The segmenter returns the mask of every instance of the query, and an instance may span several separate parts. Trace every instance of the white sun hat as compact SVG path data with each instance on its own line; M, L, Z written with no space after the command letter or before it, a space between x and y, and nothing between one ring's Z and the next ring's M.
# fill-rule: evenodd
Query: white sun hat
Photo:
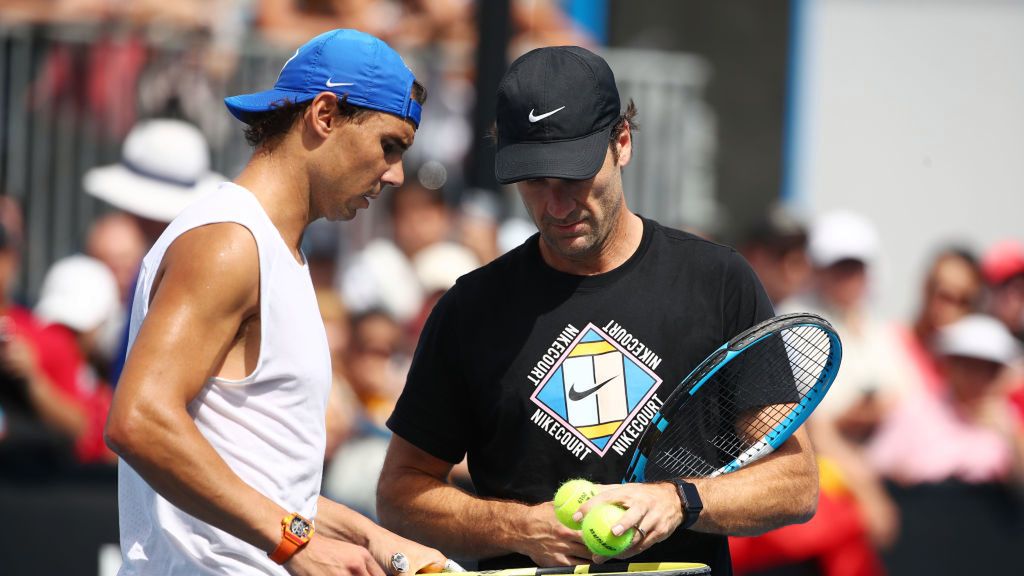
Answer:
M122 158L119 163L88 170L83 179L83 186L87 193L129 213L155 221L170 222L190 203L204 194L217 188L226 178L210 170L209 146L199 129L184 121L169 119L151 119L136 124L128 135L122 147Z
M64 325L78 332L87 332L101 326L117 308L119 295L116 281L112 273L101 261L84 255L75 255L60 260L53 264L45 276L42 286L39 301L34 311L38 318L47 323L55 323Z
M939 354L980 359L1000 364L1008 364L1016 360L1021 354L1020 346L1003 324L993 317L981 314L971 314L945 327L939 331L936 342L936 348Z

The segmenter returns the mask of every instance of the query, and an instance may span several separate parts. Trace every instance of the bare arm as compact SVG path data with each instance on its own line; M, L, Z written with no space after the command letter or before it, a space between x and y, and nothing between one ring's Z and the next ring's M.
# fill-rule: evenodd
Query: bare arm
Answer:
M451 555L468 558L486 558L512 553L526 554L539 566L577 564L589 562L590 554L582 543L579 533L562 526L556 519L550 502L533 505L518 502L481 498L466 493L446 482L453 465L428 454L395 434L391 441L378 486L378 511L382 524L400 534L434 546L443 547ZM487 526L487 530L480 530L480 526Z
M735 472L712 479L695 479L691 481L696 485L704 503L704 509L693 529L702 532L745 536L758 534L790 524L807 522L816 511L819 482L816 463L807 433L801 428L777 450L760 461Z
M281 538L281 519L289 512L241 480L200 433L186 408L211 376L220 373L243 324L259 311L259 265L256 245L248 230L236 224L215 224L191 230L177 239L165 254L147 315L129 355L111 407L106 430L107 443L162 496L186 512L267 552L274 550ZM384 575L365 549L316 536L285 566L294 574L320 574L327 566L342 573Z

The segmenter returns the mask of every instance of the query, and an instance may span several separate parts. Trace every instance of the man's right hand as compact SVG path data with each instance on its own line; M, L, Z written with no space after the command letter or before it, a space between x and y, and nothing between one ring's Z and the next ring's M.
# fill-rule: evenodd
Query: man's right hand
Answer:
M283 565L292 576L387 576L366 548L320 535L314 535L306 546Z
M570 529L557 521L551 501L528 507L519 531L521 538L516 544L516 548L519 553L529 556L538 567L589 564L592 554L585 545L579 532Z

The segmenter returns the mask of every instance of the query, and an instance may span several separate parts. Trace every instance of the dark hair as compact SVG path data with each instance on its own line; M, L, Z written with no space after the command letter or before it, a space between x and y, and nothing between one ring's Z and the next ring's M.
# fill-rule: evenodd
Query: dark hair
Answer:
M961 245L953 244L949 244L934 252L926 273L926 282L930 282L938 266L943 262L949 260L956 260L966 265L979 284L984 284L984 277L980 262L976 255L971 249Z
M615 145L619 137L628 124L631 133L639 131L640 128L635 119L639 112L637 107L632 99L630 99L625 112L621 114L615 122L609 137L609 147L616 162L618 161L618 152ZM491 126L486 133L486 137L491 144L497 144L498 137L497 130L497 125L495 121Z
M256 148L275 145L277 140L288 132L299 117L303 115L313 100L298 103L287 100L282 100L272 104L272 109L265 112L251 114L246 120L248 125L245 129L245 137L250 146ZM337 110L338 116L348 121L359 123L365 120L368 115L379 111L347 103L347 96L341 96L338 100ZM421 105L425 103L427 96L426 88L417 81L413 81L410 97Z
M956 244L951 244L943 247L936 252L932 260L933 266L941 261L948 259L959 259L980 275L980 263L978 258L970 248Z
M618 139L628 124L631 135L640 129L638 124L635 119L639 112L637 107L632 99L630 99L625 112L619 116L614 125L609 137L609 145L614 161L618 163L619 155L616 145Z

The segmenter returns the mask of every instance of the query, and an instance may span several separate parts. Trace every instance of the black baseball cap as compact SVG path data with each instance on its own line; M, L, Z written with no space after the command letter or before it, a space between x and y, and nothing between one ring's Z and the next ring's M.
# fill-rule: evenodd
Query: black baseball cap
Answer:
M495 172L498 183L507 184L531 178L557 178L577 180L590 178L600 170L606 155L610 133L620 115L620 100L613 73L605 60L586 49L574 46L537 48L514 61L498 87L496 116L497 124L497 144Z

